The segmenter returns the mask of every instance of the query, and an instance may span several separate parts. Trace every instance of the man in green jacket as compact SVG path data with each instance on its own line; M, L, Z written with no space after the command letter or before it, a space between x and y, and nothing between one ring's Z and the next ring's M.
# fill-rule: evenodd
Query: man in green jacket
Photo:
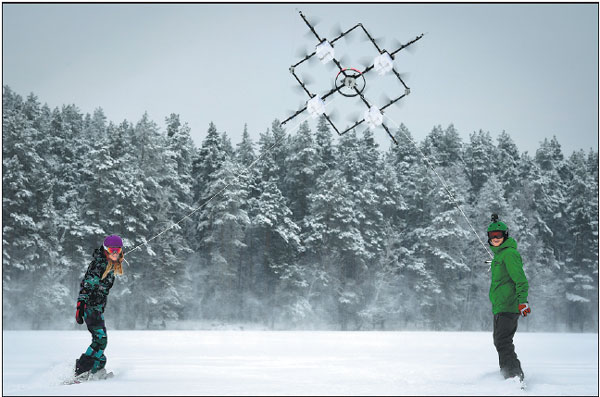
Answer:
M499 365L502 374L506 379L516 377L523 381L524 375L514 347L513 340L517 327L519 316L525 317L531 312L527 300L529 287L523 268L522 260L517 248L517 242L508 236L508 228L505 223L498 221L498 217L494 213L491 223L488 228L488 241L494 254L491 266L492 279L489 294L494 316L493 337L495 346L499 356Z

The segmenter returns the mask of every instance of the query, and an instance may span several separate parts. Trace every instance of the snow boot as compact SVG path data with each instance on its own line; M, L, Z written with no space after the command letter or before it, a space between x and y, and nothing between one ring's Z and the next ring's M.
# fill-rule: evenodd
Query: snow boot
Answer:
M82 354L79 359L76 359L75 368L75 376L79 376L85 373L90 371L93 367L95 363L96 359L95 361L93 357L85 354Z

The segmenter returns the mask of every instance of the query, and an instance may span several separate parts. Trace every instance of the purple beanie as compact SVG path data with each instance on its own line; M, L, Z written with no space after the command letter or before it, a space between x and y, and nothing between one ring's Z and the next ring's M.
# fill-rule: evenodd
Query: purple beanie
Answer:
M123 243L121 238L117 235L110 235L105 238L103 245L106 247L123 247Z

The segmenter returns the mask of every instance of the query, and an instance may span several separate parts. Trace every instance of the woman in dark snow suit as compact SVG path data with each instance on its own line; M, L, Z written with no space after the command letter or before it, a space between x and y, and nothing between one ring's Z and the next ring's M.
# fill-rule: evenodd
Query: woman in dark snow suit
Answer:
M518 377L523 382L524 376L520 362L517 357L513 341L520 315L525 316L531 312L527 301L529 285L524 272L522 260L517 248L517 242L508 236L508 228L506 224L497 220L497 216L492 216L492 222L488 228L488 241L494 254L491 266L491 282L489 294L494 317L493 330L493 341L499 356L499 364L502 375L506 378Z
M92 343L76 362L74 375L79 376L88 372L94 374L106 366L106 357L104 353L107 343L107 334L103 314L107 301L107 297L115 279L115 275L122 275L123 247L122 239L116 235L110 235L105 238L103 245L95 250L93 254L93 260L90 264L80 285L80 291L77 302L76 319L77 323L81 324L85 322L89 331L92 335Z

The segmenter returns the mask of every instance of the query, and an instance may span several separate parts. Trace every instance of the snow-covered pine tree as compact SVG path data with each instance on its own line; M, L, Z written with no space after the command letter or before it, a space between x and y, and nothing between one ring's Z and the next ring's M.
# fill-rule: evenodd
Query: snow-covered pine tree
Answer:
M441 147L443 147L444 139L444 134L441 125L435 125L425 139L421 144L421 150L424 154L434 166L442 163L443 159L441 157L439 153Z
M217 199L208 201L202 210L205 216L199 225L204 231L202 245L204 249L203 253L205 266L204 271L211 275L200 287L201 310L204 317L229 321L234 321L238 319L242 311L244 278L247 263L242 255L246 246L245 241L245 233L250 221L245 209L248 192L247 180L242 173L242 168L238 165L227 159L215 173L215 179L208 186L207 194L211 197L221 192Z
M309 302L318 297L319 304L324 305L323 311L334 316L335 321L343 331L357 326L359 311L364 303L361 288L365 275L367 256L364 241L359 229L360 222L356 217L354 195L344 173L338 170L330 170L321 176L317 182L315 191L309 198L310 205L309 216L306 221L305 247L314 258L311 274Z
M302 296L301 290L305 285L302 273L297 261L300 248L300 227L292 220L292 213L287 205L287 201L279 188L281 184L279 177L283 172L280 167L286 160L282 157L287 151L283 148L273 149L286 143L282 131L278 131L280 144L273 146L275 137L267 130L260 138L260 159L257 164L259 180L255 182L254 192L249 204L251 227L249 231L249 244L252 248L252 290L255 297L267 307L252 307L252 312L258 312L273 328L277 319L292 321L300 321L304 314L295 312L304 305L297 305ZM276 120L273 124L274 129L279 128Z
M87 184L89 179L84 162L89 153L93 140L84 136L84 132L87 128L82 116L76 106L63 106L61 111L57 108L52 111L48 129L43 136L43 140L52 175L53 197L54 206L57 213L57 230L59 234L60 246L66 248L60 258L66 260L65 264L69 270L65 282L71 288L76 289L80 280L80 273L89 261L89 245L90 238L83 214ZM105 134L105 126L98 126L99 133ZM91 124L92 120L89 116L87 121ZM102 115L100 110L97 114Z
M502 131L497 139L497 155L493 163L499 178L499 182L503 184L504 188L504 197L508 199L518 190L520 181L518 168L520 160L520 154L516 145L508 133Z
M252 203L251 210L252 220L253 246L255 250L254 289L256 295L266 306L259 310L273 329L277 320L300 321L307 314L295 312L297 302L302 301L303 294L302 290L306 285L302 269L297 264L297 257L300 249L299 226L293 222L291 210L287 207L285 199L279 190L275 180L262 180L259 186L260 196Z
M384 222L380 207L380 199L377 193L384 191L378 171L381 167L381 155L373 137L373 132L367 128L359 139L354 130L346 134L340 139L338 147L338 167L344 174L353 196L355 216L358 221L358 227L364 248L355 265L359 268L355 271L362 276L352 281L358 291L357 296L361 296L361 305L365 304L364 298L367 290L372 283L372 279L377 263L377 258L381 255L382 247ZM357 312L363 307L356 307ZM353 318L357 313L352 313Z
M383 184L381 172L383 168L382 155L378 145L375 141L373 131L367 129L363 133L359 143L359 149L357 153L359 163L362 167L362 186L355 186L362 189L364 194L358 197L357 208L360 208L364 218L361 219L361 225L360 229L367 248L374 258L381 254L382 246L384 221L383 214L381 210L382 197L385 193L386 188Z
M418 193L418 188L423 172L425 166L417 147L413 144L414 140L410 132L403 123L395 135L398 145L391 145L388 158L395 170L400 188L407 206L402 209L400 216L404 219L407 225L415 225L418 217L418 210L421 206L422 198Z
M58 239L56 234L48 235L54 228L55 210L48 198L52 193L51 187L52 178L43 143L43 132L34 127L47 124L47 120L40 120L42 113L36 96L30 95L24 103L22 98L5 86L3 90L3 262L3 319L8 320L15 316L32 321L31 325L35 328L40 325L34 316L40 308L36 302L32 303L29 288L37 284L43 276L52 272L56 257L48 254L49 250L56 249ZM61 279L62 274L57 274L57 280Z
M465 171L471 185L470 192L474 199L482 187L491 175L498 156L496 152L496 147L493 143L490 133L479 130L470 134L470 143L465 148L464 160L465 162Z
M426 222L412 231L415 237L412 248L415 252L416 261L420 265L414 269L422 280L421 291L414 288L419 297L419 312L428 323L428 329L460 329L462 317L448 318L447 313L464 313L467 309L469 294L472 262L466 253L479 248L469 232L468 226L463 220L457 205L464 206L469 183L461 172L461 166L456 164L447 167L439 166L435 169L445 182L445 188L435 176L434 184L425 197L427 204Z
M565 194L566 186L571 177L569 169L565 166L564 159L560 145L555 136L549 141L546 137L536 152L535 159L540 171L540 177L537 181L536 201L538 202L537 208L540 215L552 232L543 236L544 240L553 248L555 257L558 261L562 262L566 259L564 254L568 243L568 238L562 231L567 230L566 220L566 216L564 212L567 202L567 198Z
M326 171L334 168L336 164L335 152L333 144L333 136L328 122L324 116L320 116L316 129L315 136L315 144L318 160L316 176L314 177L318 177Z
M237 162L245 167L249 167L255 160L256 156L254 148L254 144L249 134L247 124L245 124L241 142L236 145L235 158Z
M419 306L424 296L433 291L432 278L415 248L419 241L419 237L416 231L419 227L425 227L429 219L428 205L426 198L435 185L431 175L417 147L413 145L414 140L406 126L402 123L395 135L400 145L393 145L390 150L390 161L396 172L399 187L402 193L406 206L401 208L398 215L401 221L393 225L386 246L386 260L390 268L389 273L395 274L393 286L398 290L397 295L403 297L396 300L395 314L390 318L396 326L405 327L424 326L423 317L415 314L414 308ZM424 142L420 147L427 148Z
M233 146L231 140L225 131L221 135L221 137L223 145L223 150L225 151L229 158L233 158L234 152Z
M122 291L132 303L133 315L127 318L127 322L150 328L161 325L161 307L164 301L172 296L173 291L158 280L163 270L164 248L163 242L167 239L157 239L147 244L149 240L169 226L171 221L167 216L168 211L165 204L168 200L162 186L164 177L169 174L165 169L166 143L155 122L150 119L145 112L132 129L126 129L125 134L130 133L128 151L132 156L128 163L123 162L127 157L115 158L121 162L117 169L127 172L121 176L121 180L126 187L120 191L120 205L116 216L121 215L120 222L109 226L125 229L119 234L125 238L125 245L139 247L127 255L127 284L129 288ZM159 290L162 295L157 295Z
M203 205L212 197L209 191L214 182L218 182L216 179L216 173L222 166L228 156L223 147L223 142L222 138L218 133L215 125L211 122L209 126L206 138L204 139L201 147L197 152L193 162L192 178L193 180L193 194L195 207ZM202 210L193 215L193 220L196 224L196 231L191 237L190 246L199 253L202 249L202 242L205 234L210 228L206 212Z
M379 209L383 215L382 244L382 251L377 257L377 261L370 267L371 274L366 289L366 306L359 312L359 316L366 322L364 326L379 329L385 329L385 323L391 323L397 325L397 319L401 305L400 301L409 299L406 292L399 289L401 276L400 265L397 260L396 251L407 248L399 246L400 236L406 232L407 225L402 216L402 212L408 209L403 197L403 190L399 184L393 161L393 157L390 150L386 156L379 171L380 183L376 191L379 198Z
M460 136L452 123L444 131L440 125L434 126L432 130L427 136L421 146L422 153L429 159L433 166L448 166L462 160L463 145ZM406 128L404 125L400 128Z
M570 248L566 256L565 269L567 280L565 287L565 298L569 302L568 323L571 329L582 332L586 329L594 329L598 324L598 230L598 180L588 171L586 155L583 150L572 153L568 161L568 168L572 173L572 177L567 188L566 196L570 198L565 210L569 226L567 232L569 236Z
M50 327L71 317L67 315L73 306L72 293L67 282L74 266L65 258L64 252L68 251L68 247L61 247L58 239L57 218L53 203L52 194L48 194L43 207L39 226L44 232L38 248L43 253L36 262L37 267L32 283L28 285L29 293L21 296L21 303L26 303L27 309L23 312L32 320L32 329L41 329Z
M153 213L157 220L156 227L151 228L153 234L162 233L155 243L151 243L152 249L156 254L153 263L154 272L147 285L149 289L156 292L149 313L150 318L147 323L153 327L165 327L167 322L184 319L186 302L192 299L191 281L185 270L185 264L188 257L192 252L187 243L182 223L175 224L191 212L191 172L193 148L187 124L180 124L179 115L172 114L166 119L167 129L166 135L154 136L161 148L161 162L156 164L157 170L156 178L161 188L154 194L155 202Z
M287 162L289 157L289 150L291 146L291 137L286 131L278 119L277 119L272 122L270 134L271 138L268 149L274 165L271 169L272 172L275 172L276 180L278 187L284 196L289 199L293 193L286 190L285 180L288 170ZM264 140L261 135L261 153L264 149Z
M452 123L444 131L442 142L444 143L440 148L439 154L440 165L447 167L454 164L463 162L463 142L458 132Z
M291 137L291 145L288 157L286 163L285 190L288 194L289 206L292 211L292 219L298 224L302 224L308 210L308 197L314 189L316 178L316 173L319 166L316 147L308 122L304 122L300 126L297 133Z

